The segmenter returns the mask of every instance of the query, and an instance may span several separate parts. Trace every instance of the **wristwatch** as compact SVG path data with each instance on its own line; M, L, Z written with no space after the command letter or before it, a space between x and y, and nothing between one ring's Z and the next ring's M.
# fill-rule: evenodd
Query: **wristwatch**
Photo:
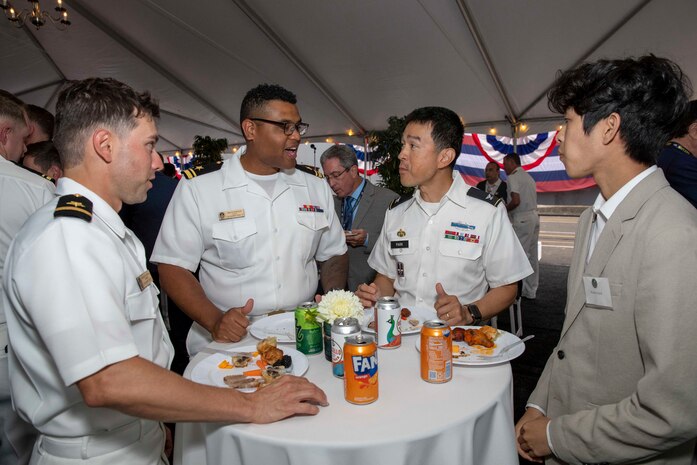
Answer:
M471 325L478 325L482 320L482 315L477 305L475 304L468 304L466 306L473 319Z

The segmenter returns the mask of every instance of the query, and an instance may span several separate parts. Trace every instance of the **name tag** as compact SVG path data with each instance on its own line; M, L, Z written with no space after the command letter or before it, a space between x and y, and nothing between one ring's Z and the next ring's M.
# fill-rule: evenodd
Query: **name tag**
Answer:
M145 271L145 272L138 276L137 279L138 284L141 291L143 290L151 284L153 283L153 279L151 274L150 271Z
M223 220L239 218L245 217L245 213L244 209L236 209L238 210L233 210L221 212L219 214L219 220Z
M391 241L390 244L391 249L397 249L408 248L409 246L409 241L407 240L401 240L399 241Z
M612 309L612 299L609 280L608 278L594 277L583 277L586 304L605 309Z

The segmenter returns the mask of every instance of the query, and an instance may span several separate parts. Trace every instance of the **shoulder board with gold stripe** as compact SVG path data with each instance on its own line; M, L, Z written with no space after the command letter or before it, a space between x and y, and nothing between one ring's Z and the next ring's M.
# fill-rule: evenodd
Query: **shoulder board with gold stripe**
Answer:
M88 222L91 222L93 205L91 201L87 198L78 194L60 196L60 198L54 212L54 218L63 217L72 217L81 219Z
M319 178L324 178L324 176L322 172L321 172L319 168L308 165L300 164L296 164L296 169L297 169L301 171L315 176Z
M390 210L396 207L401 204L406 202L412 199L413 198L413 194L408 194L410 195L406 195L400 196L400 197L393 200L389 206Z
M498 206L502 201L502 199L494 195L473 187L470 187L467 193L468 196L473 197L477 199L488 203L494 206Z
M223 162L219 161L220 162L215 162L204 166L200 165L190 169L186 170L182 173L187 179L191 179L198 176L209 173L214 172L222 168Z

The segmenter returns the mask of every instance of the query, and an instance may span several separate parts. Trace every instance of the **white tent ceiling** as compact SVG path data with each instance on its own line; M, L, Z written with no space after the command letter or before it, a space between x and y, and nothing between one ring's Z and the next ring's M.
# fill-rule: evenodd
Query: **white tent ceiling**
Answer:
M559 120L547 109L545 93L558 71L590 58L635 56L651 52L675 60L697 86L697 27L697 0L379 0L64 0L73 25L66 31L57 31L50 23L38 30L31 26L18 29L0 16L0 36L2 40L0 86L26 101L53 110L58 91L65 80L99 76L112 76L139 90L149 90L161 101L159 151L188 150L195 134L227 138L230 144L244 143L239 130L239 107L245 92L261 82L278 83L297 93L302 119L311 124L306 139L314 142L327 138L361 144L361 138L346 136L348 129L359 135L371 129L383 129L390 115L402 116L418 106L439 105L455 109L472 132L484 132L493 125L503 134L510 134L509 120L528 122L531 132L554 130ZM42 0L44 10L53 10L53 0ZM26 1L14 0L15 7L25 7Z

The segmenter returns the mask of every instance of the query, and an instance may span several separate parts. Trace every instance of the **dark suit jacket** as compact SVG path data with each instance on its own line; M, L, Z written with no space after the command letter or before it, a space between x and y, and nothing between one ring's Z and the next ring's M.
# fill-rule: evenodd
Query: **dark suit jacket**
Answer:
M496 196L503 200L504 203L507 202L507 184L505 181L501 181L500 185L495 193ZM481 190L486 191L485 186L487 180L482 180L484 181L479 182L476 187Z
M592 223L592 209L586 210L580 218L568 280L566 315L558 344L548 361L529 402L543 408L551 419L549 430L553 448L559 458L547 459L546 464L573 463L639 463L645 465L690 465L697 434L697 313L694 306L697 301L697 211L669 186L662 172L658 170L641 181L618 206L601 233L588 263L586 259ZM600 308L586 303L583 276L608 278L613 308Z
M366 180L363 193L352 225L352 229L365 229L368 233L368 246L348 247L349 263L348 288L354 292L360 283L371 283L375 276L375 272L366 262L381 231L386 211L393 200L399 197L396 193L388 189L374 185ZM342 198L334 197L336 214L341 217Z

